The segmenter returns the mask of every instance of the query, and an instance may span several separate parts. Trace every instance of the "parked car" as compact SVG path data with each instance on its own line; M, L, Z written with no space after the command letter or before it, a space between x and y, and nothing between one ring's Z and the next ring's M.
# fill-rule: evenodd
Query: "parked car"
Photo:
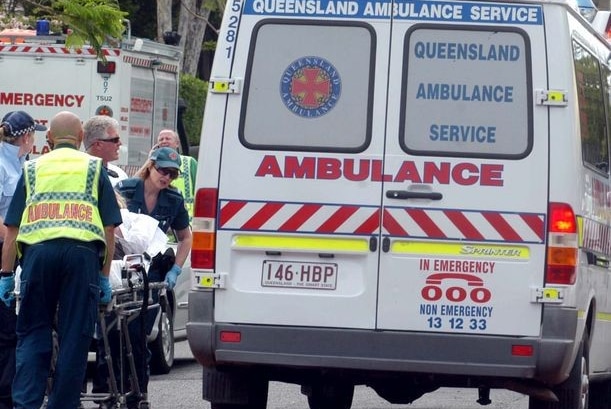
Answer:
M151 354L150 369L152 374L166 374L170 372L174 362L174 343L180 341L186 340L187 304L187 299L190 288L190 258L187 258L182 272L179 276L175 288L171 291L167 291L165 295L160 298L161 314L157 321L157 323L149 337L148 343Z

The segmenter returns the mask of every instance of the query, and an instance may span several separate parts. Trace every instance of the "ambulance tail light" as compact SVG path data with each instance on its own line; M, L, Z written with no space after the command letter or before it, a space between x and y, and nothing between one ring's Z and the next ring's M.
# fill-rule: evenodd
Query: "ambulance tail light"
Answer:
M112 61L98 61L97 64L97 73L102 74L114 74L116 71L116 62Z
M191 267L197 269L205 269L212 270L215 266L216 243L215 236L215 231L218 201L218 193L217 189L207 188L197 190L195 197L193 221L192 223L193 233L193 241L191 253Z
M569 285L574 284L576 280L578 243L577 230L577 221L574 212L570 205L563 203L550 203L548 217L548 244L547 255L546 284L558 284Z

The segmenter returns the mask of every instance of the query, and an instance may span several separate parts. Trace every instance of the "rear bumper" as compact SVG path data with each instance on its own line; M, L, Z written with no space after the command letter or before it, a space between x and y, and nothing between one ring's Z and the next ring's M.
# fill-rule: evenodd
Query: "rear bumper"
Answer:
M212 292L194 292L189 295L190 319L187 325L188 340L192 351L197 360L205 366L226 365L261 365L274 367L312 369L338 369L469 376L474 377L511 378L530 379L553 384L560 382L566 377L573 361L573 349L577 317L573 309L548 309L546 319L565 323L544 328L542 337L517 337L438 333L383 331L353 329L213 323ZM220 342L220 331L240 331L241 342ZM534 350L531 356L512 356L513 345L530 346Z

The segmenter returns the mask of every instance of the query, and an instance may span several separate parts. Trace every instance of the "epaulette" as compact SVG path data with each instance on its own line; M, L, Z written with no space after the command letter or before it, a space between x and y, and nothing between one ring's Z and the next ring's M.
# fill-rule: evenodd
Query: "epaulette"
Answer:
M184 200L182 194L178 189L173 186L169 186L166 190L168 199L169 199L177 203Z
M121 195L127 199L131 199L133 196L139 183L142 181L141 179L136 177L132 177L119 181L115 187L115 188Z

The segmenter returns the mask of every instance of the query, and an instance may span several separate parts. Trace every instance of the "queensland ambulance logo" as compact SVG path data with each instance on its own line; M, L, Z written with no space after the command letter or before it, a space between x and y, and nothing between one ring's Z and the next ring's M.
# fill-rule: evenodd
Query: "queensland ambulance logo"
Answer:
M288 109L295 114L307 118L316 118L328 113L338 102L341 91L341 79L337 70L330 62L323 58L314 56L306 56L293 61L282 74L280 88L282 100Z

